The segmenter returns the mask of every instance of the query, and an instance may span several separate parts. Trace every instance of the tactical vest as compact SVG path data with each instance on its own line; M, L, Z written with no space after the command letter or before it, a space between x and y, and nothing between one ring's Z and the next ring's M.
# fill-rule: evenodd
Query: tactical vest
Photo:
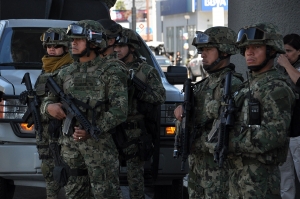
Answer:
M237 117L239 125L235 125L235 132L237 132L245 134L247 136L243 139L245 140L245 145L247 145L246 141L249 141L249 144L253 144L251 142L252 136L251 138L252 133L255 129L260 127L248 127L249 119L249 90L249 85L248 81L240 85L241 90L235 93L234 97L236 106L238 110L238 117ZM249 158L256 159L264 164L273 164L277 165L285 161L286 156L288 147L288 139L284 140L285 145L280 148L275 149L267 152L263 154L251 153L251 151L248 153L241 153L241 156ZM270 72L267 75L267 77L263 76L260 77L251 82L251 94L253 98L258 99L260 103L264 97L259 94L262 94L256 91L257 88L253 88L256 84L256 82L260 81L260 85L265 85L271 81L281 81L285 82L285 78L278 73ZM242 129L240 124L243 124L244 127ZM264 77L263 81L260 80Z
M232 70L229 68L224 68L224 70L220 71L219 74L213 74L209 77L206 78L195 84L194 92L194 111L193 115L196 111L197 116L195 119L195 126L200 127L205 127L208 123L211 125L207 126L208 131L209 129L210 131L211 127L213 120L218 118L213 118L208 116L208 114L206 110L208 104L215 100L216 104L215 111L213 112L218 112L218 109L220 105L223 91L223 82L225 78L226 73ZM233 78L235 78L239 79L243 81L242 75L233 71Z

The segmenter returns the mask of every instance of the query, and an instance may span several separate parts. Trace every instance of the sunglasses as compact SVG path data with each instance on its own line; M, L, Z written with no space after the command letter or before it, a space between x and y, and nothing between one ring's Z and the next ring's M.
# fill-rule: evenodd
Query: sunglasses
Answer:
M241 42L244 38L245 37L247 37L247 40L250 41L260 41L268 39L282 39L282 36L277 34L271 34L267 33L262 30L255 27L250 27L252 28L246 28L248 29L243 28L238 32L237 41L237 42Z
M47 47L48 48L52 48L52 47L56 49L64 47L63 45L57 45L50 44L46 45Z

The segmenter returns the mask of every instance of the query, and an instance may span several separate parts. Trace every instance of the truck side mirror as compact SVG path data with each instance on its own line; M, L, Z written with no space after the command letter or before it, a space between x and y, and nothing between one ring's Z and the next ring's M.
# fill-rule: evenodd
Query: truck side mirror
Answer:
M184 83L187 78L187 68L183 66L168 66L167 71L168 72L164 72L165 75L169 83L173 85L176 84L184 84Z

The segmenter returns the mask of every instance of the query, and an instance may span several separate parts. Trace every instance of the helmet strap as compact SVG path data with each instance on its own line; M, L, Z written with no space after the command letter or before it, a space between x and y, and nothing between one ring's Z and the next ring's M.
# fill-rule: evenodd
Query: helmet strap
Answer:
M134 57L134 50L133 53L130 49L130 47L128 44L128 53L121 59L119 59L125 63L126 63L126 61L131 53Z
M266 46L266 58L260 65L252 66L248 66L248 68L250 71L254 71L255 72L259 71L266 66L268 62L272 59L276 57L276 53L275 53L272 55L270 55L271 51L271 48L268 46Z
M218 57L212 64L208 65L203 65L203 68L210 74L212 71L213 73L213 70L215 67L217 65L223 60L227 58L229 55L225 56L222 56L222 52L218 49Z
M90 49L89 42L86 43L86 48L79 54L73 54L74 57L78 58L82 57L86 55L88 58L90 55Z

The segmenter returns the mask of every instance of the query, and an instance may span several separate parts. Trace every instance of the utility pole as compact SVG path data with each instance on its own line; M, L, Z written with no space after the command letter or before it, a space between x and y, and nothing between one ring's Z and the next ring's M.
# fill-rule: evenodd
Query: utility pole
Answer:
M135 31L136 31L136 13L135 0L133 0L132 7L132 16L131 14L132 18L132 30Z
M147 37L147 41L148 43L150 39L149 38L150 29L149 24L149 0L146 0L146 4L147 18L147 24L146 33Z

